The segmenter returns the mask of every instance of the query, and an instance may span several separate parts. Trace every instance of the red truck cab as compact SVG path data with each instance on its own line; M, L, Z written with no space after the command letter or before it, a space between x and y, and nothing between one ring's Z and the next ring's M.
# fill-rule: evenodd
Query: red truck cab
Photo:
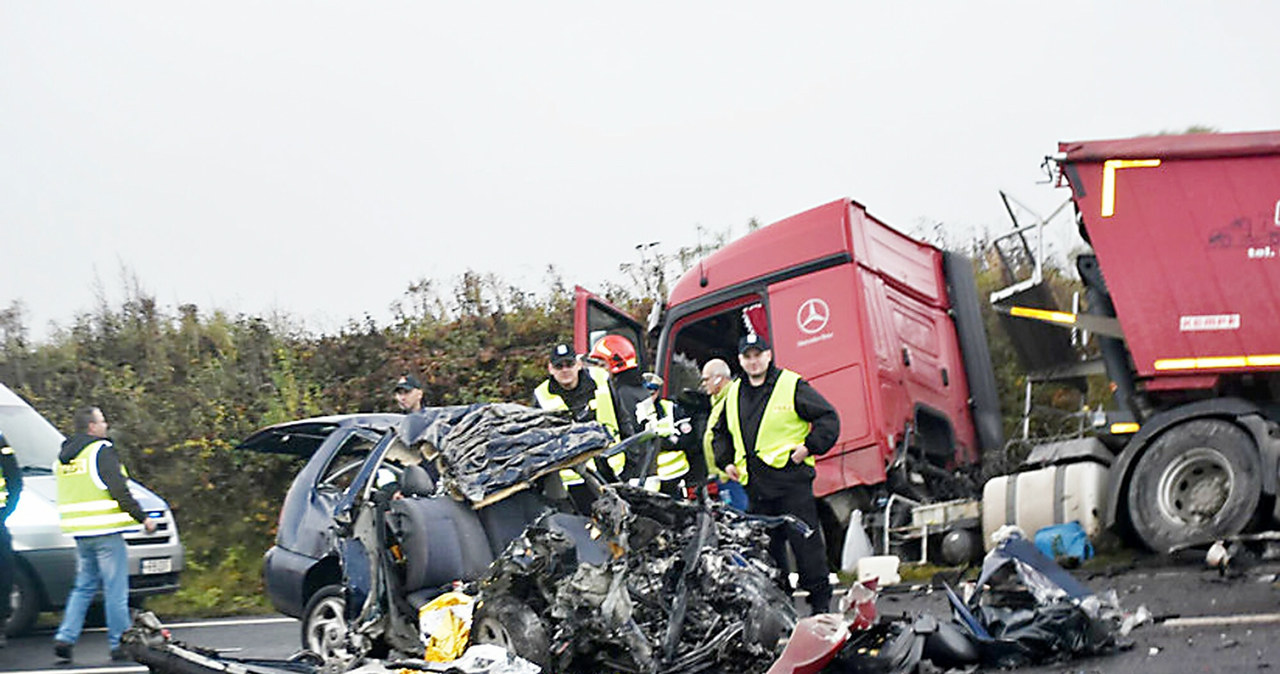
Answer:
M655 370L664 378L668 398L699 385L700 367L711 358L722 358L738 374L737 340L752 331L771 341L775 364L798 372L838 409L842 430L834 449L817 459L816 496L820 496L829 543L854 507L867 505L865 498L854 498L885 482L889 465L900 451L911 451L938 470L952 471L977 463L981 449L1002 446L1001 418L970 262L899 233L869 214L860 203L843 198L750 232L700 261L674 284L661 319L652 331L657 337ZM575 320L575 348L584 353L601 335L615 331L637 341L645 334L638 323L579 287Z

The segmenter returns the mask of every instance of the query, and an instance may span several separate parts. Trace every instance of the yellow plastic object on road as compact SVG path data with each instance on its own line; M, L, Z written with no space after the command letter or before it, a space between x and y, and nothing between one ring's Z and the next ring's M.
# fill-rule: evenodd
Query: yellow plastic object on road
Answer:
M451 662L462 655L468 644L475 598L460 592L448 592L432 600L419 610L419 627L423 641L426 645L424 659L433 662Z

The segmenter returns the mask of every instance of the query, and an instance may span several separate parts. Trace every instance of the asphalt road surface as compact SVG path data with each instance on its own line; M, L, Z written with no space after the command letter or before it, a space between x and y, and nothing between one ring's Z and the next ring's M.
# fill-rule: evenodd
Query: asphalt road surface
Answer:
M1280 672L1280 583L1276 583L1280 564L1262 564L1234 578L1222 578L1215 572L1188 565L1155 565L1113 573L1076 574L1097 592L1115 590L1124 609L1132 611L1145 604L1158 622L1140 627L1129 636L1130 648L1112 654L1047 666L1015 670L1029 674L1083 672L1195 673L1206 672ZM235 657L286 658L299 648L299 622L281 615L250 618L169 622L174 638L191 644L217 649ZM122 674L147 671L140 664L109 662L104 629L87 630L77 647L72 665L55 665L51 647L52 629L9 641L9 647L0 651L0 671L45 672L52 674ZM881 596L877 607L886 616L927 612L944 619L950 616L943 593L898 588Z
M209 648L218 649L233 657L286 658L300 648L300 623L292 618L277 615L250 618L236 618L190 621L173 621L168 624L174 639ZM7 648L0 650L0 672L47 672L59 674L129 674L148 671L145 667L131 662L110 662L104 628L87 629L75 647L73 663L57 665L52 650L53 629L46 629L24 637L9 639Z

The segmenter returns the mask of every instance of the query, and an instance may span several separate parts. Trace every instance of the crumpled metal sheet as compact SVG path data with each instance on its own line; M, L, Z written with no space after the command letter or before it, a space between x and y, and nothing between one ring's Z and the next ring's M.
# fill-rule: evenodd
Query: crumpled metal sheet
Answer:
M547 622L553 672L764 672L782 649L782 639L793 631L797 618L789 596L778 587L779 573L768 554L766 526L728 508L700 506L625 485L610 485L595 502L592 519L561 514L544 517L526 529L497 561L481 584L482 597L505 593L523 602ZM594 547L586 553L575 552L574 537L578 547ZM682 616L678 628L673 628L674 615ZM580 563L579 559L595 559L600 563Z
M407 416L400 429L401 439L410 446L426 443L439 452L445 467L444 471L456 489L472 502L478 502L503 489L538 477L579 455L608 447L611 441L603 426L595 422L578 423L561 414L509 403L494 403L442 408L433 408Z

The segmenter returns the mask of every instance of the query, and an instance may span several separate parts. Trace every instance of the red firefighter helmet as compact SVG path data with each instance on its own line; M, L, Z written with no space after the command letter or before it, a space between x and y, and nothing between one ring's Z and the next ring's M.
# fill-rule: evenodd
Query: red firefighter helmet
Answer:
M607 334L597 342L589 355L593 358L602 361L605 367L610 373L615 374L637 367L638 361L635 348L631 341L621 335Z

